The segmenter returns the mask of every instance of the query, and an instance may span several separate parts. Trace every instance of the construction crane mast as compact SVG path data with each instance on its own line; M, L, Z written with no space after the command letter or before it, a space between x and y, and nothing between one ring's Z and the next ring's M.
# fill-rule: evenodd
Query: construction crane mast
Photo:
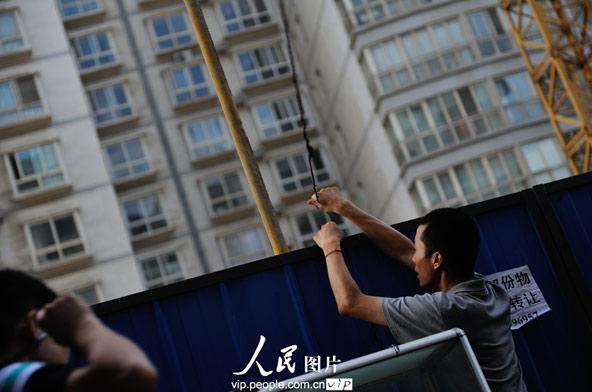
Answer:
M559 140L566 154L573 174L579 174L590 170L590 158L592 146L592 7L591 0L500 0L500 4L506 15L517 43Z

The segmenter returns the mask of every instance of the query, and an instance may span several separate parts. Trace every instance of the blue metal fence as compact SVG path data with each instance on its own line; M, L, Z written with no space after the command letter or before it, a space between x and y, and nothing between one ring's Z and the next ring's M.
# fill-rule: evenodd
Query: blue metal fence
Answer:
M327 359L347 360L379 350L396 343L386 328L340 316L334 301L321 251L313 247L274 257L97 305L95 310L108 325L137 342L148 354L160 372L159 391L230 391L232 381L280 380L305 372L305 356L319 356L325 367ZM467 212L475 217L482 235L482 244L476 268L479 273L487 274L528 264L552 311L524 326L514 334L517 352L523 367L525 380L531 391L586 390L587 370L592 364L592 351L587 338L592 332L586 318L585 291L574 291L571 283L558 268L562 252L552 240L540 205L536 203L533 189L465 207ZM344 255L353 275L364 293L383 296L411 295L419 292L415 273L382 254L362 234L345 239L343 247ZM591 213L592 175L586 175L577 179L582 186L553 204L580 265L590 279L591 231L585 224ZM278 373L278 357L282 356L280 349L297 344L292 358L296 366L294 375L286 369ZM256 364L243 376L232 375L244 369L258 345L260 336L267 338L257 358L262 370L273 372L263 378ZM412 237L417 224L416 220L394 226ZM576 228L570 219L574 219L581 225ZM561 186L569 187L569 180Z

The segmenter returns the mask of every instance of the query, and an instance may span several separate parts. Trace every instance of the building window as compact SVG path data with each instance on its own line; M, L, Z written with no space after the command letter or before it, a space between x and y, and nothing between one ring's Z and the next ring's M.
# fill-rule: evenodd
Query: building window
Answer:
M343 0L352 22L356 26L362 26L378 22L392 16L395 16L413 10L423 5L433 3L439 0Z
M153 33L156 46L158 52L165 51L179 47L185 46L194 42L194 37L186 16L185 11L158 17L150 20L150 24Z
M374 77L374 83L379 86L382 93L387 93L408 84L426 79L474 62L475 57L463 33L458 19L452 19L407 33L370 47L365 51L367 61L371 62L370 70Z
M98 293L97 288L94 284L93 286L83 288L75 290L74 291L75 294L81 297L88 306L91 306L100 302L100 298Z
M242 72L244 81L247 85L259 82L264 80L273 79L290 72L290 67L280 44L258 48L238 54L238 58Z
M416 185L424 211L430 209L446 206L458 206L472 203L519 191L527 187L526 178L513 150L505 150L505 151L493 153L447 169L417 181Z
M508 121L512 124L543 117L545 113L538 98L526 76L523 72L518 72L495 80L495 84Z
M210 202L211 208L214 214L219 214L248 205L248 199L242 185L240 177L237 173L230 173L217 177L205 180L205 184Z
M438 150L474 137L478 135L498 129L505 125L498 107L494 106L492 97L485 83L480 83L475 85L461 88L438 96L433 97L392 114L388 118L386 127L390 137L395 146L395 154L400 163Z
M503 25L502 21L506 21L504 17L500 17L496 8L490 8L483 11L473 13L468 15L469 22L476 39L479 50L482 57L486 57L496 54L507 52L513 50L512 45L507 33L508 28Z
M320 229L322 225L326 223L324 212L317 210L315 211L310 211L295 217L295 221L298 232L299 243L304 247L315 245L313 238ZM345 234L346 236L350 234L350 231L345 220L340 215L332 214L331 218Z
M6 156L7 165L10 169L11 177L14 183L16 194L20 195L33 191L47 189L64 183L65 179L58 155L57 150L57 146L54 142L10 153Z
M144 150L143 144L140 139L133 139L124 142L108 146L105 149L110 172L113 180L119 180L139 175L147 172L151 169L148 157Z
M33 75L11 80L0 82L0 125L23 120L43 114L43 108Z
M189 147L191 158L195 160L218 154L232 149L232 145L230 141L226 124L224 120L220 117L216 117L193 122L188 124L184 127L186 139Z
M168 224L158 196L153 195L123 203L123 207L131 239L143 236L153 234L167 228Z
M145 259L139 262L146 286L149 289L161 286L185 279L184 278L184 274L176 253L173 252Z
M85 248L77 220L76 214L68 214L37 223L27 225L27 229L30 236L35 260L38 266L42 266L62 261L67 261L67 259L85 253Z
M302 124L298 107L296 97L290 96L259 105L254 108L259 122L263 138L267 139L276 137L286 133L290 133L302 129ZM305 114L305 121L308 126L309 120Z
M97 33L76 37L71 40L77 57L79 69L83 72L86 72L102 68L116 62L117 58L114 46L109 38L108 33L103 31Z
M522 145L521 148L530 171L536 184L549 182L570 176L571 173L565 161L564 153L559 147L553 137L535 142Z
M59 0L59 4L61 11L63 19L70 19L85 15L86 14L98 12L101 8L100 0Z
M276 160L275 164L278 175L280 179L282 190L287 193L308 189L312 186L312 180L310 176L310 172L307 155L303 152L283 159ZM319 184L325 183L331 179L329 172L322 159L318 150L315 150L313 157L313 167L316 179Z
M95 120L98 125L105 125L107 124L121 121L133 115L132 106L125 87L122 83L117 85L94 89L89 92L91 102L95 115Z
M25 45L23 37L20 31L15 12L0 13L0 55L24 48Z
M262 0L234 0L230 1L224 1L220 3L220 9L223 16L225 29L227 33L233 33L244 30L247 30L254 27L271 22L271 14L267 6L266 1Z
M222 240L224 246L229 260L233 264L242 263L260 259L265 257L267 253L259 232L256 228L224 236Z
M173 95L175 104L180 104L210 96L213 94L213 88L207 71L204 66L200 64L201 65L193 65L173 70L169 74L173 91Z

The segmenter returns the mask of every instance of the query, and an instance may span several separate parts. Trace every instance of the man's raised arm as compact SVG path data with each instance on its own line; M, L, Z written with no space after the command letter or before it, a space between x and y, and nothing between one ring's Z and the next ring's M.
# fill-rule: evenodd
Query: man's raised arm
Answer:
M322 188L318 193L320 201L317 200L314 194L307 203L324 211L336 213L350 220L357 226L386 254L395 259L399 260L409 267L414 269L415 265L412 259L415 250L413 242L404 235L378 219L367 213L345 198L338 188L334 187Z

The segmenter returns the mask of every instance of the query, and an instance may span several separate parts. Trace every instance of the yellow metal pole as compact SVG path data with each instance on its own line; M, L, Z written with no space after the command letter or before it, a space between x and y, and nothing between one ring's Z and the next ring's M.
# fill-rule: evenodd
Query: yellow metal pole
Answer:
M257 164L249 141L246 135L234 100L229 87L222 67L218 57L200 6L197 0L184 0L206 64L212 79L239 156L242 165L270 242L276 255L287 252L287 247Z

